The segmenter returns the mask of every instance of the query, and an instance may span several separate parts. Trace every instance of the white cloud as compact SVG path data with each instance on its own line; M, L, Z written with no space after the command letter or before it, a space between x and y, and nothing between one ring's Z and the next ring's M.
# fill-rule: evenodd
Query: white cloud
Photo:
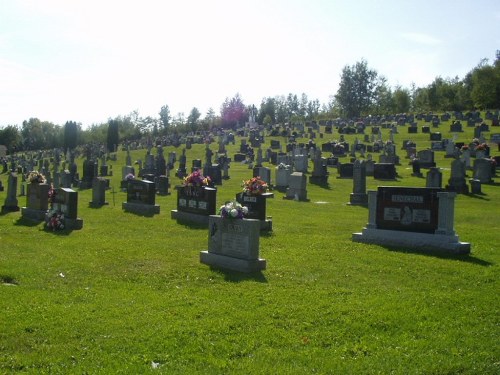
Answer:
M416 43L424 45L433 46L442 44L443 42L439 39L433 36L423 33L401 33L402 37L407 40Z

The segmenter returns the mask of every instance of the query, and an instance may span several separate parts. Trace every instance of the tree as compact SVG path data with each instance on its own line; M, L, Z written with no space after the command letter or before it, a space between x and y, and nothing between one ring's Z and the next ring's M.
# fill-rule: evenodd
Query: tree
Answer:
M0 130L0 144L5 145L7 148L8 153L12 153L19 150L21 146L21 136L19 131L17 127L12 125L10 125Z
M335 98L344 115L350 118L359 116L369 110L373 103L376 96L376 89L379 84L378 79L378 75L376 71L368 68L367 61L363 59L352 66L345 66L342 71L340 84Z
M168 105L164 105L163 107L162 105L160 112L159 111L160 120L161 128L162 126L161 132L165 134L169 133L168 132L168 129L170 125L170 122L172 119L170 112L169 106Z
M119 121L117 120L109 119L108 122L107 141L106 139L107 147L107 148L110 152L114 152L115 150L116 145L118 145L119 141Z
M214 109L211 107L210 107L207 112L205 118L206 122L208 123L210 127L213 127L215 123L216 117L216 115Z
M31 118L27 121L23 121L22 125L21 134L23 141L25 151L26 150L46 149L58 146L62 146L63 138L59 136L61 133L61 127L56 127L51 122L41 121L37 118Z
M393 94L393 101L394 109L395 113L406 113L410 111L411 102L411 98L410 93L407 89L397 86Z
M226 98L221 107L222 126L226 128L234 128L238 124L244 124L248 117L246 107L243 102L238 92L232 99Z
M77 148L76 147L78 143L78 127L75 121L67 121L64 126L64 139L63 143L64 153L65 153L69 150L67 149L73 150L71 149Z
M199 110L195 107L193 107L187 119L187 124L194 133L197 129L198 125L198 119L200 118L201 114Z
M269 123L274 123L276 119L276 115L275 100L272 98L263 98L260 105L259 111L257 117L257 122L261 124L266 122L264 122L265 118L269 117L272 121Z
M500 100L500 69L498 68L499 64L496 67L488 65L476 68L472 74L472 84L471 97L474 103L474 105L482 109L493 108L498 107Z

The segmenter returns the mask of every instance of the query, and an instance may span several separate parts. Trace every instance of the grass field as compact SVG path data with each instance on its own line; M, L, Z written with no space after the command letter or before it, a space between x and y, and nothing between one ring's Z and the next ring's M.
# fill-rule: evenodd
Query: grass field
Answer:
M178 224L170 218L170 211L176 208L175 195L156 197L162 212L150 218L123 212L120 204L127 198L118 188L126 153L119 151L111 183L116 195L107 190L107 207L89 208L91 190L79 190L79 215L84 221L83 230L53 233L44 230L43 225L23 221L19 212L0 215L0 373L101 374L113 373L266 374L351 373L374 374L500 374L499 260L500 181L482 187L483 195L458 195L455 207L455 229L461 240L473 244L470 256L451 256L413 252L351 242L351 233L360 231L367 221L367 208L347 205L353 180L337 179L336 169L330 169L329 188L308 185L309 203L284 200L279 192L268 202L267 213L273 217L273 232L260 238L260 253L267 261L267 271L248 275L211 269L199 262L199 252L207 248L207 230ZM429 146L429 134L407 134L405 127L395 137L402 165L397 167L399 179L391 183L367 179L369 190L381 185L425 187L425 180L414 177L401 149L402 139L414 139L419 150ZM232 162L229 179L218 188L218 205L240 192L241 181L252 176L247 166ZM450 160L444 158L444 152L436 152L436 161L443 170L443 185L448 181ZM204 145L195 145L187 153L189 166L193 158L204 159ZM464 126L465 133L459 133L457 141L470 142L473 130ZM439 129L445 137L451 137L446 121ZM132 152L133 159L144 158L146 149ZM231 157L240 143L238 138L235 146L228 146ZM5 201L6 191L0 193L0 204ZM19 197L19 206L25 206L25 197ZM356 135L346 135L351 144ZM5 173L0 178L7 187ZM495 144L492 154L499 155Z

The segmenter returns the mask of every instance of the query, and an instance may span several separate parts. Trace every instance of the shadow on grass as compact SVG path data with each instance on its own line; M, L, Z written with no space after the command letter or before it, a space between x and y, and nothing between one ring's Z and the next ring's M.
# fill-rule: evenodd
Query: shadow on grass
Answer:
M327 190L332 190L332 186L327 182L326 183L322 182L315 182L311 180L309 180L309 182L310 184L321 188Z
M385 246L381 246L388 250L394 252L414 254L418 255L435 257L436 258L450 260L455 260L467 263L474 264L482 266L490 266L494 264L476 257L469 254L457 254L447 253L443 251L437 251L429 250L423 251L408 249L402 249L393 247Z
M208 223L206 224L189 222L179 221L177 221L177 224L182 226L187 229L199 230L203 230L207 231L208 229Z
M490 199L485 197L487 197L487 194L483 193L477 194L470 193L468 194L462 194L467 197L472 198L488 201L490 201Z
M19 226L23 226L32 227L37 226L44 221L42 220L38 221L29 219L22 217L19 218L19 219L15 221L14 225Z
M260 237L262 237L269 238L274 236L274 234L272 230L270 231L260 231Z
M4 275L0 274L0 284L11 285L19 285L18 281L16 279L9 275Z
M223 270L219 268L214 267L210 267L211 270L220 274L224 276L225 281L237 283L244 281L254 281L262 283L267 283L268 281L262 271L258 271L249 273L237 272L238 271Z
M43 231L56 236L66 236L70 235L73 231L73 229L69 229L53 230L43 229Z

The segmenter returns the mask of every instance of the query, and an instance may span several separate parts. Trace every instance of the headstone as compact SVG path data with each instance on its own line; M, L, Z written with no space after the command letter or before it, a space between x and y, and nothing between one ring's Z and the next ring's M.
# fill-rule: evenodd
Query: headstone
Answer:
M431 167L428 172L426 176L426 187L429 188L441 188L442 186L442 173L439 168L433 167Z
M285 199L291 199L299 201L308 201L307 194L307 177L303 173L299 172L293 172L290 176L289 181L289 185L286 191Z
M451 164L451 173L446 189L459 193L468 194L468 186L465 179L466 173L465 163L464 163L459 159L454 159Z
M83 166L83 174L82 179L80 183L80 188L83 189L87 189L92 187L92 184L95 177L97 177L96 170L97 165L95 161L93 160L88 160L88 159L84 161Z
M492 171L491 160L483 158L479 159L475 158L473 165L473 178L479 180L483 184L493 183L492 176Z
M209 216L215 214L217 189L204 186L177 186L177 210L171 210L171 218L183 222L187 222L207 225Z
M160 206L155 203L155 196L156 190L155 183L150 181L132 179L127 181L127 202L122 202L122 209L126 212L130 212L141 215L149 216L160 213Z
M257 195L250 194L243 192L236 194L236 201L242 205L248 208L248 212L245 218L259 220L261 225L260 226L261 231L272 231L272 218L267 215L266 203L268 198L273 198L274 194L269 192Z
M5 213L19 211L20 209L18 205L17 194L17 174L13 172L10 172L8 177L7 194L6 198L2 207L1 212L3 214Z
M279 190L283 190L287 188L289 184L289 179L292 172L291 166L283 164L280 164L275 170L275 188Z
M420 251L437 251L458 254L468 254L470 250L470 243L460 242L454 230L454 201L457 193L451 192L444 192L440 189L425 188L379 187L377 191L369 191L369 204L368 223L361 233L353 233L352 238L353 242L359 242L406 249L414 249Z
M162 196L171 194L169 192L170 183L169 182L169 177L164 175L162 175L158 177L158 194Z
M92 207L100 207L108 204L105 199L105 193L107 185L107 181L105 178L101 177L95 177L93 181L92 190L92 201L88 203Z
M224 219L219 216L211 215L208 223L209 227L208 232L208 251L202 251L200 254L200 262L214 267L247 273L260 271L266 269L266 260L259 257L260 221L251 219Z
M353 171L353 193L350 194L350 205L366 205L368 201L368 197L366 191L366 166L364 161L359 159L354 162Z
M26 207L21 208L22 217L30 220L37 221L44 221L46 213L48 209L49 191L50 186L47 184L29 183L27 184Z
M253 169L253 177L259 177L269 185L271 185L271 171L269 168L265 167L256 167L254 168Z
M420 161L417 159L413 159L411 163L412 165L412 176L421 178L423 176L421 172Z
M313 170L309 180L310 183L319 184L323 185L328 183L328 175L326 158L323 158L321 151L318 147L314 152L313 165Z
M78 192L75 191L69 188L60 188L55 190L55 194L53 199L52 208L49 212L61 212L64 216L64 224L65 228L70 230L75 229L75 230L82 229L83 225L83 220L78 217Z
M429 149L425 149L427 150L422 150L417 152L417 158L419 159L421 168L431 168L436 166L436 164L434 161L434 151L433 151Z
M482 194L481 187L481 183L478 179L471 178L469 181L471 189L471 194L481 195Z
M376 163L374 164L374 168L373 175L374 179L385 180L396 180L397 175L395 167L395 164L391 163Z
M296 172L307 173L308 169L308 157L309 156L300 154L301 155L296 155L294 158L294 169Z
M354 167L353 163L339 163L337 167L338 171L338 177L336 178L353 178L353 167Z

